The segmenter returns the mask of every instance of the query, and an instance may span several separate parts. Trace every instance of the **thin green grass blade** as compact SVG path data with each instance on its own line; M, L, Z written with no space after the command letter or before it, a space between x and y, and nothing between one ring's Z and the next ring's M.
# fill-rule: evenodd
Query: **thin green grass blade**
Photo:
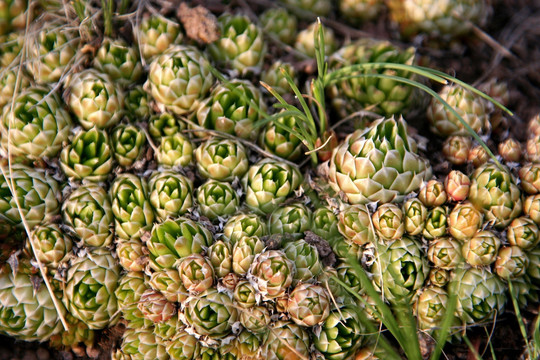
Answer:
M310 128L310 132L317 134L316 125L310 110L302 94L299 89L294 82L290 75L282 68L281 69L283 74L289 85L295 94L304 112L309 120L306 124Z
M475 360L482 360L482 359L470 341L466 335L464 335L463 338L469 349L470 353L474 356Z
M457 305L457 294L452 292L448 294L449 296L447 304L446 312L444 316L442 321L441 326L437 334L436 342L436 346L430 358L432 360L438 360L447 341L450 334L450 330L455 318L455 312ZM451 289L454 287L450 286L447 288Z

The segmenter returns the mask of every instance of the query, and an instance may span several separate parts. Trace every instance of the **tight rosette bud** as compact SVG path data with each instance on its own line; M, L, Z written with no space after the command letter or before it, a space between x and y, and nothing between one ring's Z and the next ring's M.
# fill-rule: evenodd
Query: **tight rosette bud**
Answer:
M176 302L181 303L185 301L189 295L188 290L184 287L177 267L172 269L163 269L153 272L147 283L152 289L161 293L170 302L174 303Z
M85 185L72 192L62 206L62 212L64 223L71 228L84 245L94 247L107 246L111 244L113 239L112 228L114 217L112 210L110 197L104 189L97 185Z
M293 281L295 273L295 267L293 262L287 258L284 252L277 250L270 250L260 254L255 258L252 264L248 275L251 283L261 294L264 299L274 299L283 296Z
M536 247L540 240L540 236L538 227L535 222L531 219L527 217L520 217L513 220L507 228L507 239L510 245L514 246L518 246L524 250L530 250Z
M359 294L362 294L364 291L361 279L357 275L353 268L345 261L339 263L335 269L337 277L348 286L352 289Z
M154 333L152 327L143 327L139 328L128 328L123 335L121 347L119 351L123 354L120 360L131 360L135 359L146 360L168 360L169 356L165 350L165 346L160 339L160 337Z
M5 171L5 176L0 176L0 222L7 222L22 228L23 226L21 215L25 218L26 224L31 229L41 223L48 223L59 212L60 208L61 195L59 185L55 179L38 170L32 169L22 165L13 164L9 172ZM15 194L9 189L14 185ZM0 166L5 167L1 163Z
M260 20L265 33L278 38L282 42L286 44L292 44L296 37L297 27L297 20L296 16L285 9L281 7L267 9L260 15Z
M486 150L480 145L475 146L470 149L469 153L468 162L473 164L472 165L476 168L477 168L488 162L490 159L490 157Z
M264 338L261 355L262 355L264 359L273 360L279 360L299 358L309 358L310 340L309 333L302 327L292 322L280 320L274 323Z
M230 243L219 240L212 244L208 249L208 259L214 270L214 272L217 278L223 278L232 271L232 247Z
M118 319L118 302L115 293L120 276L120 270L116 260L111 256L110 251L103 249L95 249L88 256L76 258L72 263L67 274L64 302L70 313L77 318L87 324L90 329L102 329L115 324Z
M374 284L382 291L385 298L392 303L401 302L410 300L416 291L422 287L429 272L429 267L426 259L418 243L411 238L406 236L393 242L383 251L379 253L377 260L372 264L371 272L374 274L373 279Z
M352 307L346 306L332 311L322 326L320 335L313 339L313 344L318 351L323 354L325 359L336 360L348 359L364 344L365 340L364 336L365 329L360 320L356 309Z
M183 39L183 35L179 24L158 14L153 14L144 17L135 33L135 37L137 38L142 57L148 62L163 53L173 45L180 45Z
M530 162L536 163L540 161L540 135L536 135L534 136L529 138L526 143L524 155L526 160Z
M465 241L462 247L462 253L463 257L468 264L472 266L486 266L495 262L501 243L501 241L496 234L488 230L484 230L476 233L472 239Z
M188 165L192 162L193 156L193 146L190 140L185 136L179 133L169 136L165 136L160 139L160 143L155 154L158 164L168 168L172 167L173 168L183 167Z
M119 165L125 168L131 167L134 163L142 158L146 144L146 137L143 130L133 125L125 125L123 124L118 126L112 131L111 138L111 147L113 150L113 154L114 158Z
M174 316L177 312L176 306L171 302L168 301L165 296L158 292L151 289L147 289L142 295L137 305L139 309L145 318L149 320L153 323L159 323L164 322L168 320Z
M0 76L0 109L4 107L7 104L12 102L15 92L19 93L20 89L27 89L30 85L30 80L28 76L23 72L19 71L19 67L14 67L12 68L4 68Z
M218 18L218 25L222 36L208 46L208 51L216 62L229 69L236 70L241 74L245 74L250 72L259 73L266 53L266 44L265 44L262 30L252 22L247 16L239 15L224 14Z
M445 316L448 300L448 293L442 288L433 286L435 287L429 287L422 290L414 305L414 310L418 320L420 328L424 330L431 330L440 327Z
M123 112L124 92L119 88L115 87L113 82L108 75L100 73L93 69L88 69L74 75L69 81L68 94L68 103L72 112L76 115L81 125L84 129L88 130L94 127L105 129L114 126L121 119Z
M537 246L527 252L527 255L529 259L529 265L527 269L527 276L529 276L532 281L536 284L540 283L540 247Z
M335 239L341 238L338 228L339 221L337 216L335 212L328 206L318 207L313 213L312 218L312 227L310 230L320 237L326 240L330 243L333 243Z
M540 164L534 163L528 163L521 167L518 172L521 182L520 184L522 189L529 194L535 194L540 193Z
M155 173L150 177L149 184L149 200L155 211L158 219L163 221L168 218L175 218L187 212L193 205L193 184L188 178L180 174L170 171L160 171Z
M445 206L440 206L430 210L426 218L424 229L422 233L423 237L429 240L444 236L447 232L448 214L448 208Z
M246 275L248 272L256 256L264 251L265 246L264 242L255 236L251 237L246 236L238 240L235 244L233 248L232 255L232 269L236 274L241 275Z
M210 65L208 61L204 56L197 48L189 46L174 46L153 61L150 65L148 79L145 85L152 96L157 103L173 113L177 115L182 115L196 109L201 101L207 94L214 82L214 78L210 70Z
M126 112L126 116L131 120L136 122L143 120L147 120L153 112L150 108L150 98L147 92L144 90L142 85L137 85L129 90L126 94L124 101L124 105Z
M446 176L444 184L446 193L447 193L449 200L458 202L464 200L468 197L470 186L470 180L468 176L461 172L457 170L453 170Z
M212 288L197 296L199 297L189 299L185 305L186 307L184 311L185 319L188 325L191 326L198 335L208 336L214 339L224 338L232 332L233 326L236 322L238 318L238 312L232 300L227 294L218 292L216 289Z
M298 82L298 76L294 67L291 63L285 62L280 61L282 60L278 60L271 64L270 67L263 71L261 75L261 81L269 86L280 95L290 94L293 92L285 75L286 73L292 79L296 86Z
M70 144L63 149L60 155L60 164L62 169L66 175L71 181L78 180L82 180L92 182L98 182L105 181L112 170L113 164L112 154L108 136L106 132L95 127L87 131L82 130L76 134Z
M403 70L387 69L381 68L359 71L358 76L354 76L330 86L328 90L333 106L341 117L344 118L354 112L364 110L368 108L373 112L387 117L396 114L406 114L416 106L424 109L425 97L412 86L386 78L361 76L366 74L375 72L383 76L396 76L414 81L418 77L412 73ZM337 70L344 67L367 63L386 62L408 65L415 65L417 57L415 47L410 47L404 50L397 47L390 42L370 39L362 39L343 47L334 54L329 61L330 69Z
M223 232L224 238L230 242L233 245L245 236L250 237L261 237L269 234L266 223L261 217L255 214L238 214L228 219L224 227Z
M435 207L444 205L447 199L447 195L443 183L437 180L429 180L425 186L421 188L420 192L418 194L418 199L427 207Z
M182 283L189 292L193 294L198 294L212 287L214 280L214 274L212 265L200 254L192 254L192 255L182 258L178 264L178 269Z
M502 142L498 144L498 150L500 156L507 162L519 162L521 159L522 151L521 146L519 142L512 138L509 138Z
M238 194L230 184L226 182L221 182L213 180L208 180L197 189L197 199L201 214L207 217L211 220L215 220L221 217L226 217L236 213L240 205L240 200Z
M490 321L497 315L502 313L506 300L506 288L503 283L497 276L486 269L481 267L476 268L472 268L455 270L450 285L449 293L457 294L457 303L456 314L458 318L467 324L477 323L483 321Z
M305 231L309 230L312 226L311 222L312 214L311 210L301 203L293 203L288 205L277 207L271 214L268 222L269 228L271 234L284 234L291 235L293 238L298 239L302 237Z
M125 173L117 176L112 185L110 191L112 202L112 209L115 219L115 233L121 238L125 239L140 238L145 231L148 231L154 220L155 215L147 195L147 184L144 179L132 174Z
M153 269L157 271L163 268L174 268L178 259L197 253L202 253L204 249L211 245L213 241L213 237L211 232L203 226L187 218L181 217L174 220L167 220L153 226L150 239L146 243L149 252L150 264Z
M259 143L263 149L282 158L292 161L300 159L303 154L303 145L300 139L293 134L291 130L298 131L297 119L293 116L281 116L268 123L268 124L259 137Z
M115 291L115 295L118 301L118 308L122 313L122 317L128 322L127 327L130 328L141 328L151 324L147 319L145 319L142 313L137 306L139 300L142 295L148 288L147 282L148 278L143 272L128 272L119 278L118 286Z
M308 282L312 281L321 273L323 269L318 250L315 246L308 243L304 240L298 240L288 243L284 246L283 251L289 260L290 260L294 263L296 270L294 277L294 283L301 282Z
M366 205L352 205L339 213L339 217L338 230L346 239L360 245L364 245L370 242L374 242L375 236L371 226L371 215Z
M232 181L236 177L242 177L248 170L249 164L245 147L239 142L228 139L211 138L199 146L195 151L195 156L198 170L203 177L220 181Z
M220 84L213 89L209 97L201 103L195 115L196 121L201 128L215 130L237 136L243 139L256 140L259 130L254 124L261 119L261 109L265 108L264 102L261 94L259 90L249 82L241 80L233 80L226 84ZM194 133L198 136L203 137L207 135L204 131Z
M13 101L12 106L5 106L0 123L1 147L12 156L24 156L31 160L35 160L45 157L55 157L68 139L71 128L71 119L60 98L56 93L45 87L35 87L25 88Z
M29 41L29 59L27 68L35 81L41 84L46 83L53 83L61 80L62 76L66 76L70 68L73 64L77 53L80 41L79 33L74 29L66 24L47 23L39 25L41 29L37 35L35 41Z
M447 285L450 279L450 272L446 270L437 268L433 268L430 270L429 277L429 282L431 285L443 288Z
M172 136L179 133L186 128L186 124L182 121L178 117L163 111L160 115L153 115L149 118L148 123L148 131L154 142L159 143L161 142L161 138L168 136Z
M469 202L463 202L456 205L452 210L448 217L448 231L455 239L463 241L472 238L480 228L482 225L483 215Z
M289 165L280 163L272 159L267 158L251 166L243 179L243 184L246 195L245 203L251 209L257 212L266 214L270 213L300 186L303 178L301 174L297 168Z
M331 301L326 289L321 286L307 283L301 283L295 287L288 298L287 310L292 320L297 324L301 326L308 327L314 326L323 322L327 319L330 313L330 307Z
M130 47L123 39L112 39L106 38L103 41L94 58L93 63L94 67L101 72L110 76L113 81L123 87L127 86L138 81L143 73L143 67L139 59L138 51L134 47Z
M471 177L471 186L469 195L469 199L476 208L484 213L487 221L494 221L495 227L505 227L522 212L522 207L521 194L519 189L515 184L513 177L506 169L500 169L494 164L487 164L478 168Z
M245 329L253 333L257 334L261 334L267 331L271 321L270 313L266 307L262 306L254 306L249 308L241 310L239 318L240 322Z
M46 266L54 272L60 264L68 261L72 246L72 240L55 224L37 226L31 233L33 247L28 240L26 243L26 247L30 254L32 252L32 246L35 252L36 259Z
M451 270L456 268L463 263L461 244L455 239L448 237L444 237L433 240L429 243L429 247L427 253L427 257L430 262L434 264L435 267L446 270Z
M350 204L364 204L369 202L378 201L382 203L393 202L400 202L408 194L419 189L424 181L431 177L431 168L428 161L417 154L416 142L407 136L407 128L403 119L396 120L392 118L378 120L369 128L364 131L358 131L348 136L342 144L334 149L329 168L329 183L336 192L343 191Z
M195 336L190 334L183 328L176 331L170 340L166 342L166 351L170 358L176 360L186 360L198 358L200 350L200 344L198 340Z
M387 203L378 207L372 217L373 225L375 228L379 237L383 240L389 242L396 240L402 237L405 231L403 220L403 214L400 208L396 204Z
M413 236L418 235L423 231L428 213L426 206L417 198L412 198L406 201L405 201L402 208L404 229L408 234Z
M257 291L249 281L245 280L240 280L237 284L234 290L233 297L235 301L240 307L245 308L249 308L254 306L258 303L257 298Z
M524 214L528 216L530 218L538 225L540 225L540 194L536 194L538 195L533 195L526 197L523 206L523 210Z
M295 49L304 54L312 58L315 58L316 51L315 46L315 37L319 35L316 32L321 25L317 22L312 22L308 27L303 30L299 31L296 37L294 45ZM332 54L336 49L338 45L334 31L330 27L324 28L324 36L325 50L328 55Z
M449 137L444 141L442 151L445 158L447 160L454 165L462 165L466 163L469 159L470 153L472 146L472 140L469 136L455 135Z
M118 239L116 242L116 254L118 258L119 263L124 270L137 272L140 271L144 271L145 265L145 260L144 262L145 255L142 242L138 240L122 240Z
M529 265L529 259L525 251L518 246L506 246L508 247L503 247L499 250L497 258L494 265L494 269L497 275L504 280L511 280L523 276L526 272Z
M484 99L458 85L447 85L439 92L439 96L448 103L475 132L480 132L489 126L488 117L489 112ZM427 116L430 122L431 131L437 135L445 137L453 135L469 135L464 126L456 116L445 107L439 101L432 99L431 103L427 110Z

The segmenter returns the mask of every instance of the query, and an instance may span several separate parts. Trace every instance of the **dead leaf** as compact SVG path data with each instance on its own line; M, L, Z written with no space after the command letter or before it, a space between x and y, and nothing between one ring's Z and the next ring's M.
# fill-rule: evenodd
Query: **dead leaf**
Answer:
M182 23L188 37L200 43L207 44L216 41L220 36L220 32L219 30L216 16L211 13L208 9L200 5L193 8L190 8L186 3L182 2L179 7L177 13L177 17Z

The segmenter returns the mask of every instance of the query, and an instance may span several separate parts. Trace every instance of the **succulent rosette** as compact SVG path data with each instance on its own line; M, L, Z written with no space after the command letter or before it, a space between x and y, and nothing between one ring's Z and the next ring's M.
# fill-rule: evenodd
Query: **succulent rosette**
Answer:
M334 150L329 167L329 183L335 191L343 191L350 204L363 204L374 201L378 201L382 203L402 201L405 195L420 188L424 180L431 178L431 168L428 161L417 154L416 142L407 136L407 128L403 119L396 120L392 119L381 119L364 131L357 131L346 138L344 142Z
M125 239L136 238L140 238L144 232L149 230L155 216L147 194L147 184L144 179L132 174L126 173L117 176L112 184L110 191L112 202L112 209L115 219L115 230L118 237Z
M82 180L88 182L98 182L106 180L113 167L113 160L109 137L106 132L95 127L87 131L83 130L79 131L74 137L69 145L64 148L60 154L60 164L63 171L71 181Z
M193 145L187 137L179 133L175 134L176 135L165 136L160 139L160 143L155 154L156 159L158 164L168 168L172 167L173 168L183 167L188 165L192 162L193 156Z
M64 302L67 308L71 314L88 325L89 329L103 329L116 323L118 319L118 302L115 293L120 277L120 270L116 260L112 256L108 250L100 249L94 249L86 257L79 257L73 260L67 274Z
M318 36L316 32L319 28L320 24L318 22L314 22L310 24L309 23L308 27L302 30L297 33L296 38L294 44L295 49L311 58L315 58L316 54L315 41L315 37ZM334 31L330 28L325 28L323 36L324 37L325 49L326 54L330 55L337 49L338 43Z
M493 221L496 227L505 227L522 212L522 207L521 194L519 189L516 185L512 176L506 169L502 169L493 164L485 164L475 170L471 177L471 185L468 200L479 210L483 212L487 221Z
M160 341L158 336L156 335L151 327L144 327L140 328L128 328L124 333L122 337L122 342L120 350L122 354L120 360L168 360L169 356L165 349L165 345Z
M505 292L506 288L500 278L483 267L474 268L455 270L450 285L449 293L453 293L457 295L457 301L456 316L462 321L467 324L471 324L479 322L492 320L496 315L502 313L506 300Z
M538 195L533 195L526 197L523 203L523 212L530 218L538 225L540 225L540 194L536 194Z
M322 272L323 268L322 263L320 259L318 250L314 245L310 244L304 240L301 239L287 243L283 248L283 251L289 260L293 262L296 269L294 276L294 283L303 282L308 282L312 281Z
M417 317L420 328L424 330L432 330L440 327L446 313L448 298L447 291L440 287L432 286L421 290L414 306L414 310Z
M272 159L267 158L260 161L250 167L243 179L243 185L246 195L245 202L248 207L256 212L266 214L270 213L278 206L285 201L287 197L293 193L301 184L303 177L297 168L289 165L280 163Z
M531 218L521 216L513 220L507 228L507 239L510 245L514 246L518 246L525 250L529 250L536 247L540 240L540 236L538 227L535 222Z
M312 212L308 207L301 203L292 203L288 205L282 205L278 207L271 213L268 221L269 229L271 234L279 234L290 235L291 238L298 239L303 236L304 232L310 229L312 225L311 221L312 217Z
M300 139L293 134L291 130L298 131L297 119L293 116L281 116L268 123L265 129L261 133L259 139L259 143L263 149L282 158L286 159L290 161L295 161L300 159L304 153L304 146Z
M164 269L152 272L150 279L147 282L152 289L161 293L169 302L176 303L176 302L180 303L186 300L189 295L188 291L184 286L180 276L179 270L176 268Z
M241 177L247 172L249 165L246 150L241 143L228 139L210 138L199 146L194 152L199 172L203 177L220 181L231 181L236 177Z
M254 306L258 304L257 297L258 299L257 291L254 287L248 280L242 280L237 283L233 293L233 298L238 305L243 308L249 308Z
M507 246L500 248L494 265L494 269L496 273L501 279L510 280L524 276L529 265L529 258L523 249L518 246L513 245L511 246Z
M252 333L257 334L265 333L267 331L271 321L270 313L268 309L264 306L254 306L246 309L242 309L239 318L240 322L245 329Z
M234 79L225 84L219 84L213 89L208 98L201 103L195 115L195 120L201 128L206 129L215 130L237 136L243 139L256 140L259 130L254 124L262 118L260 109L265 109L263 98L259 90L248 81ZM199 136L208 136L203 130L194 134Z
M8 269L0 274L0 332L27 341L46 341L54 335L62 333L63 327L51 296L44 284L36 287L29 273L30 270L28 260L19 259L24 260L19 263L17 271L12 271ZM59 293L53 295L58 297L57 301L60 306L61 315L66 316L67 312L60 301L63 294Z
M148 62L152 60L155 57L160 55L172 46L181 44L184 37L179 24L156 13L148 16L145 16L141 22L139 27L135 33L142 57Z
M405 231L403 220L403 214L401 210L397 205L390 203L380 205L373 215L372 218L373 225L379 237L383 240L388 242L396 240L402 237Z
M444 183L446 192L450 201L461 201L465 200L468 196L470 188L470 180L468 176L461 172L456 170L452 170L447 176Z
M330 313L330 308L331 302L330 297L326 289L323 286L306 283L300 283L293 289L288 298L287 310L292 320L297 324L301 326L308 327L314 326L323 322L327 319Z
M166 112L161 112L163 113L152 115L148 120L148 132L152 138L154 142L159 143L161 142L161 138L168 136L173 136L179 133L186 128L186 124L182 121L181 121L179 117Z
M516 140L512 138L508 138L499 144L498 149L499 154L503 159L504 161L509 162L514 162L516 163L520 161L522 156L522 147L520 143Z
M227 220L223 229L223 237L233 245L239 240L245 236L250 237L254 236L261 237L269 234L266 222L257 214L239 214L233 216Z
M191 298L186 302L184 312L186 322L198 335L207 336L213 339L218 339L223 338L231 334L233 330L233 325L238 321L238 312L232 300L227 294L220 292L213 288L202 293L197 297Z
M283 296L288 288L292 285L295 274L295 264L288 258L284 252L277 250L268 250L258 255L254 260L249 270L248 277L253 286L259 291L264 299L274 299Z
M199 356L200 348L200 344L198 340L195 336L188 333L185 329L181 329L175 333L173 337L166 344L166 351L170 358L176 360L187 360L196 358Z
M470 202L461 202L454 207L447 218L448 222L448 231L455 239L463 241L472 238L480 228L482 224L483 216Z
M33 248L35 258L54 272L58 268L60 264L67 262L69 260L73 244L71 238L64 233L57 224L42 225L35 227L31 234L32 240L32 246L28 240L26 243L26 248L30 254Z
M520 186L526 193L531 194L535 194L540 193L540 164L534 163L527 163L518 170L519 178L521 181Z
M488 117L489 113L484 99L465 89L458 85L447 85L439 92L439 96L448 103L475 132L480 132L490 126L489 125ZM447 137L451 135L469 135L465 127L455 115L443 106L441 102L432 100L427 112L427 116L430 122L430 127L433 132L440 136Z
M157 218L162 221L168 218L174 218L187 212L193 205L193 185L191 180L180 174L170 171L159 171L151 175L149 182L149 200L155 211Z
M364 245L370 242L373 242L376 237L371 225L371 215L366 205L353 205L348 207L339 213L338 218L339 218L338 227L339 232L348 240L359 245Z
M212 287L214 283L214 274L212 265L207 261L205 257L200 254L195 253L181 259L178 264L178 269L183 286L192 294L198 294Z
M29 41L29 52L27 68L37 83L52 83L61 80L62 76L65 76L70 68L74 64L80 42L80 37L78 32L66 24L58 23L39 24L40 28L35 37L34 41Z
M221 182L214 180L208 180L197 189L197 200L201 214L212 220L232 215L236 213L240 205L240 200L239 196L233 187L228 182Z
M378 257L371 267L374 285L382 292L384 298L392 303L406 302L410 301L415 292L423 286L429 272L429 267L426 259L417 241L409 237L406 236L393 242L384 249L379 251Z
M308 332L300 326L292 322L280 320L274 323L264 338L262 348L262 355L265 359L272 360L280 360L298 358L300 356L309 358L310 340Z
M141 296L148 288L147 282L148 280L147 276L141 272L128 272L120 277L115 293L118 303L118 307L121 312L122 316L127 322L127 328L141 328L151 324L145 319L141 311L138 309L137 304Z
M141 77L143 73L143 67L139 59L139 55L136 48L128 45L123 39L115 39L105 38L102 43L95 56L93 62L94 67L101 72L107 74L116 83L123 87L127 86L138 81Z
M200 51L195 47L179 45L170 48L164 53L151 62L149 72L148 79L145 85L150 94L158 104L177 115L182 115L193 111L198 107L200 102L207 94L214 82L214 78L210 70L210 65L208 61Z
M424 229L422 233L423 237L430 240L440 237L444 236L447 232L448 224L448 207L444 206L439 206L429 211L426 219Z
M12 106L4 106L0 125L1 147L12 156L23 156L29 159L34 160L46 157L55 157L68 139L72 125L70 116L57 93L46 87L33 86L25 89L13 100Z
M272 63L269 68L264 70L261 75L261 81L269 86L280 95L290 94L293 92L289 83L287 79L287 74L293 81L293 83L297 85L298 81L297 77L297 73L294 67L291 63L285 62L280 61L282 60L278 60Z
M357 24L375 19L378 17L385 8L385 4L384 1L378 0L339 0L339 11L342 16L350 23Z
M251 237L245 236L238 240L234 245L232 251L232 268L233 272L237 274L242 276L247 274L256 256L264 251L265 245L263 241L259 238L255 236Z
M456 165L462 165L470 160L471 152L473 146L471 137L462 135L453 135L446 138L443 144L442 152L446 160L448 160L451 164Z
M418 199L427 207L435 207L443 205L447 199L447 195L443 183L437 180L432 179L428 181L420 190L418 194Z
M153 112L150 107L150 98L148 94L144 89L142 85L136 85L126 92L126 95L124 101L124 107L126 111L126 116L133 121L137 121L144 120L148 119Z
M343 360L352 356L365 342L365 329L360 320L356 309L350 306L346 306L331 311L329 316L322 325L320 335L313 339L314 347L323 355L325 359L334 360Z
M74 75L69 82L67 92L67 102L71 110L75 115L84 129L88 130L95 126L98 128L109 128L115 125L121 118L123 114L124 92L119 88L114 86L114 82L108 75L100 73L93 69L87 69Z
M353 72L351 76L330 86L328 92L332 100L332 104L338 113L343 118L354 112L368 108L372 111L383 116L391 116L395 114L407 114L414 106L423 108L425 103L423 94L414 87L385 77L389 75L402 77L411 80L417 80L417 76L404 70L387 69L381 68ZM373 62L387 62L408 65L414 65L416 61L416 50L412 47L402 50L389 42L371 39L362 39L345 46L332 55L329 64L331 70L338 70L344 67ZM372 76L379 74L383 77Z
M212 233L203 226L187 218L181 217L174 220L167 220L153 226L150 239L146 243L149 252L150 264L155 271L159 270L163 268L173 268L178 259L188 256L195 253L200 253L213 243Z
M145 253L144 246L140 240L125 240L117 239L116 244L116 254L118 258L119 264L127 271L136 271L134 272L144 271L146 263L145 258Z
M147 289L141 296L137 304L137 306L145 318L156 324L165 322L177 314L177 309L174 303L168 301L166 297L159 292L152 289Z
M256 74L260 72L266 50L262 29L255 25L247 16L241 15L233 15L225 13L218 18L218 24L221 35L217 40L209 44L208 50L214 60L219 64L228 69L237 70L240 74L244 74L252 72Z
M207 256L209 261L213 268L215 274L217 278L223 278L232 271L232 264L233 260L232 255L232 247L230 242L225 242L221 240L218 240L209 247Z
M264 11L260 16L261 24L265 33L275 37L285 44L292 44L296 37L297 27L298 22L296 16L280 6L276 8L270 8Z
M429 283L434 286L440 287L444 287L449 283L450 279L450 272L446 270L437 268L433 268L430 270L429 277Z
M417 198L412 198L406 201L405 201L402 207L404 228L407 234L414 236L414 235L418 235L423 231L428 213L426 206Z
M19 71L19 67L14 67L12 68L4 68L0 76L0 109L13 100L14 94L19 93L21 89L27 89L30 85L30 80L24 71ZM2 61L0 57L0 63Z
M30 229L41 223L48 223L59 212L61 196L59 185L55 179L38 170L32 169L22 165L16 164L11 166L10 172L0 177L0 222L4 222L21 227L23 226L21 215L25 218L26 223ZM13 183L15 195L10 189ZM1 163L0 166L5 167Z
M341 237L338 227L339 220L337 214L328 206L323 206L316 208L312 215L312 226L310 230L320 237L326 240L330 243L332 243L337 239Z
M121 124L112 131L110 139L113 156L116 162L122 167L127 168L133 166L135 162L141 159L144 155L144 151L146 147L146 136L143 130L133 125L129 125Z
M457 240L450 237L443 237L434 240L429 243L429 247L427 253L427 257L435 267L446 270L452 270L463 264L462 249L461 244Z
M482 266L489 265L495 262L502 242L496 234L488 230L476 232L473 238L463 243L462 252L463 257L467 263L473 266Z
M13 30L19 29L24 29L26 22L26 16L27 4L25 0L12 0L10 1L4 1L1 15L0 20L0 35L6 34Z

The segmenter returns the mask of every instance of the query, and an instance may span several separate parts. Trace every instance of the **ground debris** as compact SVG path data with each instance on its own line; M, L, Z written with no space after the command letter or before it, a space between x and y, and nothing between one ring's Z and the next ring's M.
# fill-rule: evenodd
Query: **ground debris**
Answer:
M193 8L190 8L186 3L181 2L177 12L177 17L182 23L188 37L202 44L207 44L216 41L220 35L216 16L211 13L208 9L200 5Z

